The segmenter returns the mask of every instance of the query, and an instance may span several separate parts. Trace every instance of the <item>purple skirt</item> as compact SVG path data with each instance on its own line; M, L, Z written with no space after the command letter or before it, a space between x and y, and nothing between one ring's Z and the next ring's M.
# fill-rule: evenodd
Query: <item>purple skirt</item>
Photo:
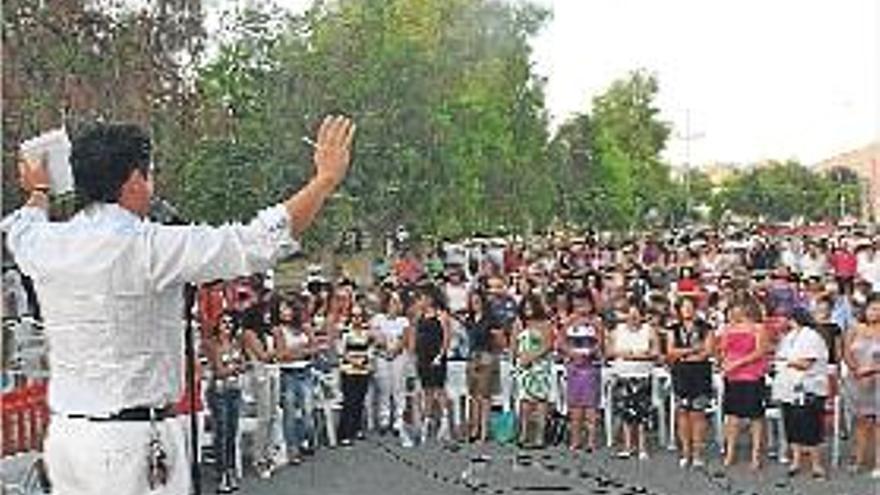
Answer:
M601 375L601 368L592 364L574 366L570 364L567 367L567 402L569 407L584 408L589 408L593 409L598 408L600 401Z

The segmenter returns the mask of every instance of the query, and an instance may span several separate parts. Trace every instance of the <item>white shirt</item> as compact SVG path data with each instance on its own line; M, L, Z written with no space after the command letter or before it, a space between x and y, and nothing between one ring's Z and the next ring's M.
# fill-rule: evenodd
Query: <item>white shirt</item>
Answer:
M651 327L646 324L642 324L638 330L632 330L627 323L621 323L616 326L612 336L613 350L614 354L635 353L648 353L651 349ZM652 361L632 360L627 360L619 356L612 364L612 370L615 374L624 375L647 375L651 373L654 364Z
M405 329L409 325L409 321L405 316L391 317L384 314L377 314L371 321L371 327L385 338L389 348L395 348L402 340Z
M452 313L467 310L469 288L466 283L454 284L448 282L445 286L446 297L448 302L449 310Z
M271 268L277 258L290 254L298 247L291 237L287 212L281 205L264 210L249 225L199 226L164 226L145 221L116 204L96 204L84 209L68 222L49 222L45 210L27 206L13 213L3 224L8 227L7 243L22 271L32 277L42 309L49 350L50 376L48 397L50 409L55 413L101 415L136 406L160 406L176 401L180 395L184 329L182 288L186 282L196 283L257 273Z
M775 398L784 402L794 402L799 395L795 388L801 385L803 392L824 397L828 395L828 378L827 374L829 353L826 342L820 334L811 328L805 327L799 327L785 334L779 343L776 354L777 366L777 372L773 386L773 394ZM801 359L813 359L811 365L803 371L788 367L786 363Z
M801 272L803 276L807 278L816 277L824 277L827 271L826 260L825 256L818 254L814 255L808 252L803 255L801 262Z
M864 254L859 257L857 266L859 276L870 284L873 292L880 292L880 257L876 254Z

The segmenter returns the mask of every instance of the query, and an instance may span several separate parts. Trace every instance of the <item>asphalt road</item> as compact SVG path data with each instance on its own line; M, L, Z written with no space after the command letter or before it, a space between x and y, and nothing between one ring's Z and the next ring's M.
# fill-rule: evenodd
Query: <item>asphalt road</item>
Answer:
M806 476L790 479L785 474L785 467L772 462L758 474L750 472L745 462L725 472L715 459L703 472L679 468L674 453L662 452L645 461L612 459L607 451L575 456L557 447L541 451L519 451L515 448L498 446L449 448L437 445L405 450L388 440L368 439L349 449L323 450L303 466L282 468L268 481L248 475L239 493L258 495L294 494L299 495L402 495L467 494L476 493L488 495L521 494L660 495L722 494L729 495L880 495L880 482L869 479L867 474L852 475L842 470L834 470L829 481L815 481ZM213 493L212 486L205 486L204 494Z

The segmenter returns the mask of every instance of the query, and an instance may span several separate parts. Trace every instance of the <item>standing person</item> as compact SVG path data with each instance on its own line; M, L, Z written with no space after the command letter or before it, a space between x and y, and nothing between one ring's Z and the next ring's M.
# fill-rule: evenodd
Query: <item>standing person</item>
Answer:
M303 321L302 314L289 298L282 297L277 300L273 314L274 325L273 332L280 372L280 394L283 416L282 421L284 438L289 464L294 465L301 464L303 456L311 455L315 447L314 434L314 374L312 361L316 348L312 327Z
M355 128L347 117L327 117L319 129L314 160L318 172L308 184L283 203L263 211L248 225L202 226L161 226L144 220L149 211L153 189L150 137L136 125L96 124L73 139L70 158L76 192L87 205L68 222L48 222L49 178L45 165L21 161L21 183L28 196L27 203L5 221L7 246L24 273L33 277L43 311L50 360L49 407L53 414L43 451L54 491L66 494L180 494L189 492L190 480L183 431L170 406L180 394L183 353L183 284L200 283L263 271L296 248L294 240L302 234L347 173ZM152 445L153 456L142 455Z
M730 300L728 311L729 325L722 331L719 348L724 378L724 392L723 409L725 417L725 451L724 466L732 466L736 459L736 439L738 435L740 420L747 419L750 423L752 456L751 454L751 466L753 470L761 469L764 432L765 395L764 380L767 370L767 337L762 326L755 321L759 310L756 303L749 296L739 295Z
M854 290L855 279L858 273L858 259L846 240L841 240L829 257L829 263L831 266L841 294L851 295Z
M632 458L634 447L637 442L640 460L648 459L646 432L646 426L651 417L651 374L654 362L658 354L658 343L656 334L651 327L643 321L643 316L638 301L633 300L626 306L626 314L619 317L620 322L609 335L608 356L612 361L612 371L616 377L612 393L615 414L622 420L624 447L618 454L618 458L627 459Z
M691 464L698 469L706 466L703 457L707 426L706 411L711 404L713 395L710 357L714 352L714 333L710 325L697 317L693 299L686 298L679 301L677 305L677 321L671 326L666 340L668 348L667 355L672 365L672 377L677 406L677 428L681 450L680 467L686 467Z
M585 416L587 425L587 452L593 452L596 448L596 434L601 391L601 369L604 344L604 332L589 290L585 289L573 293L572 302L574 313L565 323L566 330L563 348L566 364L567 389L566 396L570 427L570 450L579 451L582 443L582 429Z
M499 358L492 348L493 339L492 334L494 326L491 318L487 311L484 297L479 292L474 292L469 295L467 313L464 324L468 334L469 346L469 359L466 370L470 405L469 410L469 422L468 437L471 442L478 441L482 443L487 440L489 433L489 419L492 395L500 386L498 382L500 370Z
M356 436L361 440L363 436L362 432L364 417L365 399L373 370L373 364L371 359L372 349L375 344L375 337L370 330L362 307L355 305L351 311L351 325L348 331L342 337L342 356L340 367L343 404L340 416L339 434L340 445L344 447L351 447Z
M524 447L539 448L544 447L544 434L547 416L552 374L552 364L548 356L552 348L552 328L548 321L544 304L538 296L531 294L526 297L521 305L517 332L515 336L515 350L514 355L516 382L516 392L519 408L519 444Z
M824 338L814 329L815 323L807 310L797 309L793 316L795 326L782 337L776 352L776 361L778 366L774 380L778 385L774 387L782 404L785 433L793 453L789 474L793 476L801 469L806 457L811 458L811 470L814 478L823 479L827 476L821 460L821 452L819 446L823 440L823 425L825 409L825 400L828 395L828 371L829 352Z
M377 392L378 400L379 430L380 434L390 431L398 435L402 432L405 403L405 374L408 357L404 348L404 336L410 324L405 314L401 297L397 291L388 291L383 296L381 312L377 314L371 319L370 326L377 339L378 350L374 378L374 388Z
M209 406L214 426L214 449L216 453L219 478L217 493L230 493L238 489L237 476L235 471L236 453L236 442L241 403L241 375L244 370L244 358L240 340L235 334L234 323L230 315L224 315L213 336L209 339L205 348L210 368L211 380L207 393Z
M874 294L869 300L865 313L865 320L846 335L844 350L844 359L849 368L854 394L856 421L856 430L852 470L856 471L866 465L873 436L875 465L870 477L880 480L880 296Z
M450 341L450 326L448 316L443 309L436 290L433 286L426 286L419 289L416 306L417 316L414 339L411 339L412 351L416 358L416 367L423 394L423 404L424 418L422 439L426 439L435 433L443 439L450 430L450 406L445 389L447 374L446 358Z
M275 342L268 327L266 305L261 296L252 298L244 304L239 319L242 332L242 345L248 360L249 372L244 376L246 385L256 404L257 425L253 445L255 467L262 478L271 476L274 454L273 435L276 418L278 387L277 377L271 365L276 359ZM261 293L260 289L256 288L255 294Z

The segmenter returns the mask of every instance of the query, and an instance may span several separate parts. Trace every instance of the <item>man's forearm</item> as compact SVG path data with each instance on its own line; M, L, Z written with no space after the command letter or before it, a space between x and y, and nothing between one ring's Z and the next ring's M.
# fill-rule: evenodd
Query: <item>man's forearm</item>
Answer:
M290 218L293 237L298 238L309 227L322 207L327 198L335 189L337 185L333 180L315 177L308 184L287 200L284 204Z

